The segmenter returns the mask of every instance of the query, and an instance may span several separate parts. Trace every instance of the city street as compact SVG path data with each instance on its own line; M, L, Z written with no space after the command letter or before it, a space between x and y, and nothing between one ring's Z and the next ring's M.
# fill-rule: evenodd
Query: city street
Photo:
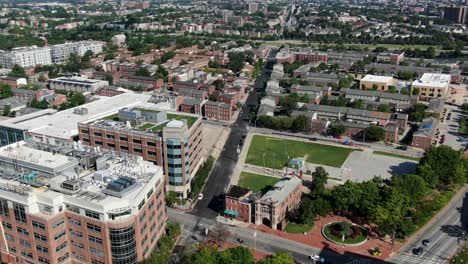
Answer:
M390 262L397 264L413 264L426 263L430 264L441 263L445 263L457 250L467 229L468 199L466 192L467 188L464 188L464 191L451 203L447 207L444 211L440 212L429 226L424 230L419 235L402 247L398 255L390 259ZM412 251L418 247L423 247L424 251L420 256L416 256ZM431 241L428 246L423 246L422 241L429 238Z
M268 78L268 72L267 68L272 66L271 63L267 60L260 75L257 79L252 90L249 94L247 99L237 119L231 126L231 130L229 136L219 157L216 161L213 169L203 190L204 200L198 201L191 213L200 217L215 218L217 213L222 207L222 196L229 186L230 178L238 160L238 148L241 147L240 142L243 136L247 134L248 118L248 114L251 108L256 110L258 102L258 90L263 89L264 83ZM274 57L276 53L274 52L270 52L270 57Z

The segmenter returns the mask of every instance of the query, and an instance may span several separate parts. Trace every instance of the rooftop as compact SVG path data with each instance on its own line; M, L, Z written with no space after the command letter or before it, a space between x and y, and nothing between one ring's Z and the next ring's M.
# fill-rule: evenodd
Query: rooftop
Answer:
M389 76L385 76L371 75L366 75L365 77L360 80L363 81L371 82L384 83L388 83L392 82L393 78L394 77Z
M297 177L293 176L289 178L284 178L277 182L273 187L273 188L263 195L260 199L263 202L271 202L275 204L281 204L301 183L302 185L302 180Z
M417 85L428 86L438 88L444 88L448 86L451 80L451 75L447 74L429 73L424 73L422 77L420 79L416 80L412 83L413 87L414 85L419 86Z

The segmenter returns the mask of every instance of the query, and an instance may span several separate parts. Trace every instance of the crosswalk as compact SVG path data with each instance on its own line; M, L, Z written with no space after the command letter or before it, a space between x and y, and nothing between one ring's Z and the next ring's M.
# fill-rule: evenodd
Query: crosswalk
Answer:
M441 264L445 263L445 261L434 257L431 258L422 256L417 256L407 253L400 255L393 260L394 263L403 264Z

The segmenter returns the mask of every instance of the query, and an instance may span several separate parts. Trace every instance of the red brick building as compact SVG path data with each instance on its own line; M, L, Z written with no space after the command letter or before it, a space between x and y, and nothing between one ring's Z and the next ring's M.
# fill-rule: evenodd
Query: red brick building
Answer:
M297 51L299 52L295 52L295 59L296 61L311 62L320 62L327 63L328 59L328 55L326 53L322 53L310 51Z
M436 119L432 117L426 117L421 123L418 129L418 130L413 133L412 142L412 146L418 148L424 149L425 150L429 149L432 145L434 143L437 123L437 119Z
M251 223L253 219L253 205L250 197L252 193L250 190L240 187L241 186L232 185L229 189L225 196L225 208L224 213L228 216L244 222Z
M365 129L369 127L371 125L365 124L355 123L345 122L340 123L345 127L345 136L356 139L362 140L365 135L364 134ZM398 132L399 130L397 126L389 125L388 126L382 127L385 131L384 141L386 142L390 142L394 143L398 142L398 136L399 136Z
M204 107L205 117L210 119L219 120L229 121L231 118L233 113L232 110L232 105L221 102L215 102L209 101L205 103Z
M192 113L200 115L202 114L202 102L198 99L191 97L183 97L183 101L184 102L180 103L179 108L178 108L180 112Z
M185 89L200 90L203 86L203 84L201 83L190 82L178 81L174 81L173 84L173 89L176 93L177 92L181 89Z
M25 78L13 77L6 76L2 76L1 78L0 76L0 83L1 83L9 85L12 89L15 89L23 85L27 85L27 81Z
M198 90L182 88L178 90L178 95L186 97L192 97L202 101L207 99L208 97L208 95L206 91L202 90Z
M154 89L159 90L164 84L164 83L163 79L153 77L149 77L132 75L127 77L127 81L137 83L142 83L152 85Z

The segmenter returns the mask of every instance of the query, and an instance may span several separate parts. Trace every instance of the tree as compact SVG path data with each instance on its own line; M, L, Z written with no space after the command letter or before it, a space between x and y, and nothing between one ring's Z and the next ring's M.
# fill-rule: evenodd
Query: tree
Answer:
M12 67L11 71L8 75L8 76L13 77L19 77L26 78L27 76L24 68L17 64L16 64Z
M208 234L208 237L216 243L220 245L228 239L231 234L229 230L222 224L221 223L217 223L213 229L212 228Z
M255 263L255 259L252 253L248 248L239 246L240 247L236 247L228 249L223 252L229 253L229 262L226 261L225 263L240 264L251 264Z
M11 106L9 105L5 105L3 109L3 116L9 116L11 112Z
M308 132L310 129L310 119L304 115L299 115L299 116L295 118L292 124L291 129L295 132Z
M416 87L413 87L412 90L411 94L416 96L417 95L421 94L420 93L420 88Z
M368 127L367 127L364 132L364 140L372 142L379 141L383 140L385 137L385 131L382 127L374 126L376 125L372 125Z
M165 52L161 57L161 62L164 63L171 59L175 57L175 52L173 51L167 51L169 52Z
M426 153L423 159L421 159L418 169L418 173L424 178L428 178L432 180L428 184L435 187L438 184L458 184L467 180L464 180L466 176L466 169L464 165L459 152L448 146L443 145L436 147L431 147ZM431 170L434 175L429 174Z
M351 105L352 108L362 109L364 108L364 104L363 100L359 99L355 100Z
M277 255L267 257L262 259L257 263L259 264L294 264L294 260L288 253L284 252L280 252L276 254Z
M379 105L377 110L381 112L385 112L387 113L391 112L391 109L389 105L387 104L383 104Z
M4 84L0 84L0 97L1 95L2 99L9 98L13 96L13 92L10 86L11 85Z
M230 69L235 73L240 72L241 70L244 66L244 62L245 56L243 52L231 52L228 54L229 60L229 62L227 66Z
M418 203L427 193L429 189L428 189L426 181L419 175L411 174L403 174L405 175L392 176L391 183L394 189L406 196L410 197L410 202Z
M329 128L329 134L331 134L333 136L340 136L344 134L346 130L346 128L342 125L338 123L333 123Z
M315 196L319 196L323 194L325 190L325 186L327 183L328 178L328 174L326 170L321 166L317 167L316 167L315 171L312 174L313 185L312 186L310 190L311 191L311 195Z
M461 109L464 111L468 111L468 103L464 103L461 105Z
M213 81L213 83L212 83L215 87L216 90L222 90L224 86L224 81L220 79L216 79L218 80Z
M137 76L150 77L151 75L151 74L147 68L143 67L140 67L136 70L135 75Z

